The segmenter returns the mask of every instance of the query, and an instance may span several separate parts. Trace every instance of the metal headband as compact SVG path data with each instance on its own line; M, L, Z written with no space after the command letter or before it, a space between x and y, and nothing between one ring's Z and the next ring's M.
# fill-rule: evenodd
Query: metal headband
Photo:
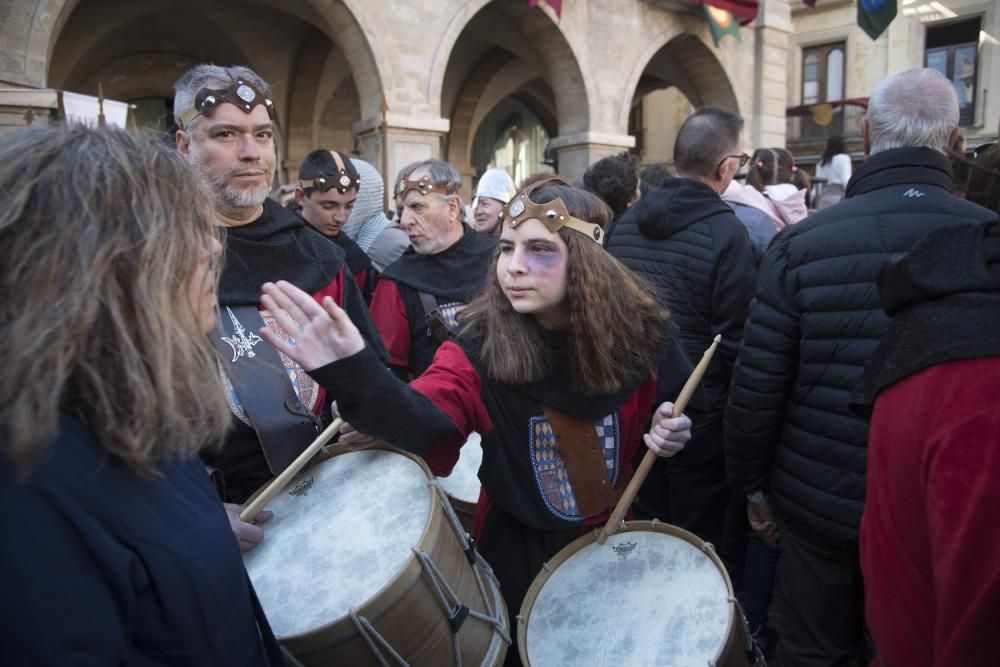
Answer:
M358 191L360 187L360 176L358 175L352 178L348 173L344 162L336 151L329 151L335 162L338 172L336 175L328 176L322 173L310 181L301 180L298 186L305 190L311 188L316 189L324 193L333 188L337 189L338 193L344 194L351 189Z
M567 227L601 244L604 232L599 225L583 221L570 215L561 197L540 205L530 200L527 192L522 192L504 207L503 220L509 224L511 228L515 228L526 220L537 219L547 228L550 233L556 233L561 227Z
M275 112L272 100L259 91L254 85L239 78L226 89L217 89L201 88L195 96L194 106L180 115L181 127L186 128L199 114L209 118L222 103L231 103L249 115L257 105L264 105L272 121L275 117Z
M426 195L431 192L436 192L443 195L450 195L455 194L446 187L435 185L428 176L424 176L416 181L405 179L400 180L397 186L395 196L397 201L402 200L409 191L416 190L422 195Z

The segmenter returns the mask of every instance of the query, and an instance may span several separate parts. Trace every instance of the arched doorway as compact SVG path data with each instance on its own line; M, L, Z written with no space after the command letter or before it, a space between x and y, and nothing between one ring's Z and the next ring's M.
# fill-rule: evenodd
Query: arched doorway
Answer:
M518 172L510 174L517 180L538 171L550 171L556 166L551 153L545 154L548 141L561 133L584 131L589 121L587 95L576 59L558 25L543 11L527 11L521 0L497 0L486 5L467 22L455 42L448 60L441 89L441 108L451 121L445 156L463 172L468 196L480 175L491 166L501 166Z
M633 97L627 110L629 134L636 137L635 153L641 164L673 164L673 145L678 130L686 117L698 107L712 105L739 112L738 100L724 68L710 48L693 34L680 34L671 38L652 54L637 80Z

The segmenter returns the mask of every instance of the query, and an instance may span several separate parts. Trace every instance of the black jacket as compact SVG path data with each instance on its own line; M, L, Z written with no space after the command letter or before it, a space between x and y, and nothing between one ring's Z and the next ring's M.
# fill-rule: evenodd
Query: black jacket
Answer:
M668 178L658 187L651 188L641 200L626 212L607 241L607 250L634 272L654 286L661 301L669 310L672 320L679 326L681 343L692 362L698 362L716 334L722 333L722 341L704 377L703 384L708 402L708 414L701 419L708 422L720 420L755 281L755 262L746 229L725 202L707 185L687 178Z
M909 251L927 232L945 225L990 219L995 214L952 195L953 184L949 163L942 154L927 148L902 148L882 152L868 159L849 182L845 200L783 231L773 241L761 264L756 293L734 373L725 419L727 463L731 483L746 492L769 488L784 528L816 544L832 549L855 550L864 498L868 424L849 409L850 395L890 321L880 304L875 282L884 263Z

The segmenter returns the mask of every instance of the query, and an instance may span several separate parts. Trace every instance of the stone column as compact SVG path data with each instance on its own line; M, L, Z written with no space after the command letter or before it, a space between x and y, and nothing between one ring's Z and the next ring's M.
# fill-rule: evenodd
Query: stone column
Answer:
M784 146L786 142L787 77L789 37L793 29L790 9L787 0L762 0L754 28L755 54L753 119L750 139L752 148Z
M582 178L583 174L591 164L605 157L624 152L635 146L635 137L627 135L593 132L588 132L556 137L551 140L549 145L558 155L558 173L572 182Z
M442 138L449 132L450 122L445 118L400 115L389 112L386 118L385 138L380 118L370 118L354 124L355 145L360 151L362 159L372 164L379 170L386 182L386 187L390 192L400 169L413 162L428 159L442 159ZM393 206L391 191L388 205ZM383 142L387 140L387 150Z

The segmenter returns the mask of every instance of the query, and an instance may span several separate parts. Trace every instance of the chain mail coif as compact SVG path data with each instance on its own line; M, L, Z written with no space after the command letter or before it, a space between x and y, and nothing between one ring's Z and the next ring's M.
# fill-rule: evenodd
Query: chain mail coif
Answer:
M372 165L362 160L351 158L360 178L360 187L354 207L342 230L357 243L364 252L368 253L373 240L387 227L392 224L385 216L383 207L384 195L384 186L382 177Z

